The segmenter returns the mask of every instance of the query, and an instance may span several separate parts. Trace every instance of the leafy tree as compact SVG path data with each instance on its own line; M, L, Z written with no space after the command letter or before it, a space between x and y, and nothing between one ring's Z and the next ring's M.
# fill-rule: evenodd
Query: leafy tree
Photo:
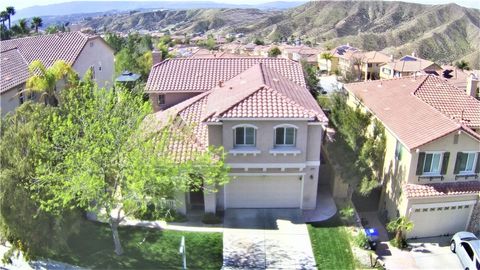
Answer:
M54 34L59 32L59 30L57 26L58 25L50 25L45 29L45 33L48 34Z
M1 25L0 26L0 39L2 40L6 40L10 39L11 35L12 37L12 32L9 28L8 30L4 24L3 24Z
M320 58L324 60L325 60L325 63L327 68L327 72L329 75L331 71L328 64L332 61L333 57L333 55L329 52L325 52L321 54Z
M62 60L57 61L50 67L46 68L40 60L34 60L29 66L29 71L31 76L26 83L26 92L33 93L40 93L40 100L43 100L47 105L56 106L58 102L57 91L57 83L65 83L67 87L76 83L78 76L69 64Z
M315 97L317 97L318 93L318 84L319 80L316 73L316 67L309 63L305 61L302 61L301 63L306 81L307 82L307 86L310 91L311 94Z
M408 232L412 230L414 226L413 222L411 221L406 217L397 217L399 218L393 220L388 223L386 227L388 231L396 233L395 234L395 239L394 243L398 246L397 247L403 248L405 245L405 239L403 235L403 232Z
M216 47L216 40L212 37L211 36L206 40L205 45L209 50L214 50Z
M457 62L456 61L455 66L463 71L464 70L470 70L470 67L468 62L464 60L462 60Z
M190 190L190 187L211 186L226 183L228 176L220 149L209 149L195 154L191 160L179 163L167 150L174 133L170 133L170 124L158 131L149 129L148 120L144 119L151 111L150 102L144 102L142 94L119 88L112 91L90 87L90 84L84 84L61 92L62 101L48 120L48 131L37 137L36 145L41 153L49 153L36 169L36 181L32 187L40 196L34 197L40 201L42 208L49 212L55 212L71 208L80 208L93 212L102 219L108 220L111 228L116 254L121 255L123 251L117 228L125 217L163 198L173 198L175 192Z
M3 11L1 11L0 14L0 19L4 28L6 27L5 24L5 20L6 22L9 18L9 13L5 10Z
M75 221L78 214L74 211L64 211L62 215L56 216L41 210L38 203L31 198L35 192L30 189L34 178L36 162L42 154L34 148L35 136L41 135L44 129L45 120L51 115L52 109L38 103L26 102L13 113L1 119L0 162L1 171L0 178L0 237L4 240L8 240L15 249L22 251L27 258L34 254L40 255L45 254L52 248L65 249L67 245L66 241L69 235L78 229Z
M263 40L259 39L260 38L256 37L253 42L255 45L264 45L265 44Z
M114 49L115 53L117 53L122 49L126 42L124 38L123 38L119 35L115 33L107 32L105 36L105 41Z
M278 57L276 56L281 55L281 50L276 46L274 47L272 47L268 52L268 56L271 57Z
M16 14L16 12L13 6L8 6L7 8L6 6L6 11L8 15L8 20L9 30L11 27L11 16L12 16Z
M35 33L38 33L38 28L43 26L43 22L41 18L39 17L34 17L32 18L31 27L33 29L35 29Z
M353 56L352 59L353 65L356 71L355 72L357 76L357 80L361 80L361 68L363 61L364 60L360 57Z
M15 35L28 35L30 31L30 30L27 25L27 23L28 23L26 19L20 19L11 29Z

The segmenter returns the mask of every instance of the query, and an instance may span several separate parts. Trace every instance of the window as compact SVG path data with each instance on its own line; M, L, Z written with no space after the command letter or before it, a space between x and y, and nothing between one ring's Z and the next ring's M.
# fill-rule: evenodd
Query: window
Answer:
M395 159L397 160L401 160L402 154L402 148L403 148L401 143L397 139L396 143L395 154Z
M292 127L277 127L275 130L275 146L295 146L296 132L296 128Z
M463 247L470 259L471 260L473 261L474 257L474 253L472 249L468 243L463 242L462 244L461 242L461 246Z
M368 63L367 65L368 67L372 67L372 63Z
M441 165L440 163L442 154L440 153L427 153L425 156L424 164L423 169L423 174L439 174L440 172Z
M236 147L241 146L239 147L246 146L255 146L255 134L256 132L254 127L244 126L240 126L242 127L236 127L234 133L234 144Z
M160 94L159 96L158 94L158 105L165 105L165 96L164 94Z
M93 75L91 75L93 80L94 78L95 80L95 69L93 64L91 67L90 65L91 74Z
M459 152L458 154L457 152L457 157L455 165L454 174L473 174L475 171L478 156L477 153L473 152Z
M24 92L20 92L22 93L19 93L19 103L22 104L25 102L25 96Z

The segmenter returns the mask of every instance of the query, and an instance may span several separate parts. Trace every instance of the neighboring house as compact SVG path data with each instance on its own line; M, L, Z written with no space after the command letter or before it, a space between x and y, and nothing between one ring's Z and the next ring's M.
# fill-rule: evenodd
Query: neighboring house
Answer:
M350 70L351 66L348 59L349 55L360 50L356 49L358 48L353 47L348 44L344 45L341 45L330 51L322 52L317 55L317 59L320 71L335 72L339 72L345 74L346 70ZM322 59L322 53L330 53L333 59L329 60Z
M409 55L403 57L396 61L384 64L380 68L380 79L386 79L395 78L414 75L425 74L431 74L438 75L442 71L442 67L434 62L417 57L414 55Z
M480 70L461 70L454 66L442 66L442 70L439 75L439 76L455 86L460 89L466 91L470 95L479 98L480 75Z
M318 64L317 60L317 56L321 50L316 48L312 48L308 46L304 45L297 46L287 45L286 45L278 47L280 48L282 53L280 57L287 59L293 60L298 62L302 61L306 61L310 64L317 66Z
M72 65L73 69L82 77L89 68L93 70L94 78L100 87L112 85L114 73L114 51L101 37L89 35L79 32L68 32L55 34L35 36L4 41L0 41L1 61L0 60L1 78L0 90L1 98L1 110L2 116L8 112L13 111L28 98L25 94L19 92L25 89L25 85L29 75L28 67L34 60L39 60L47 67L51 66L56 60L63 60Z
M167 101L170 94L174 97L190 95L185 101L175 100L176 105L164 111L155 112L150 119L158 119L161 123L166 119L173 117L177 126L193 127L190 140L172 143L169 150L176 155L176 159L180 161L188 160L193 151L201 151L209 146L222 146L227 155L226 162L230 169L231 181L223 187L215 187L219 192L210 192L214 187L204 187L204 191L182 194L178 196L177 210L184 213L190 209L199 207L207 212L213 212L230 208L290 208L311 209L316 207L320 160L320 150L327 118L307 89L301 66L297 63L290 60L278 58L232 58L230 59L181 59L167 60L153 67L148 80L147 89L154 105L160 100L155 96L161 95L162 100Z
M383 53L375 51L371 51L367 52L362 52L361 57L362 66L361 70L362 74L362 78L365 80L375 80L380 79L380 66L393 61L393 56L389 56Z
M414 224L413 230L406 235L410 238L449 235L465 230L480 232L480 175L480 102L465 92L446 82L438 76L426 75L394 79L346 84L345 88L349 95L349 104L359 104L368 111L384 125L386 136L386 149L382 181L382 193L379 204L380 212L387 220L406 215Z

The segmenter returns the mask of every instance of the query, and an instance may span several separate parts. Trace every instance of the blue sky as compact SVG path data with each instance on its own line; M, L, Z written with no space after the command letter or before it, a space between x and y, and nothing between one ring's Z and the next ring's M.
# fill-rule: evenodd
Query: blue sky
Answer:
M36 5L45 5L54 3L71 2L64 0L19 0L15 1L9 0L0 0L0 8L5 8L6 6L13 5L16 9L20 9ZM479 0L459 0L455 1L449 0L402 0L406 2L411 2L427 4L442 4L454 2L462 6L480 8ZM251 4L277 1L275 0L262 0L258 1L252 0L212 0L212 2L220 2L236 4ZM115 0L118 1L138 1L136 0ZM192 0L195 1L210 1L208 0ZM297 0L281 0L284 1L299 1ZM96 1L94 0L82 0L85 1ZM148 0L137 0L140 1L150 1ZM168 1L173 1L171 0L165 0ZM157 1L159 0L152 0ZM175 0L180 1L182 0Z

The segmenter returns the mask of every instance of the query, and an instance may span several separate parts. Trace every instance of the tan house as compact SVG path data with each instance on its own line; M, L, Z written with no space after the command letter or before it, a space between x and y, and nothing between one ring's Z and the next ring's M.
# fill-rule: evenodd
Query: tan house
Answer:
M352 53L359 51L358 49L347 44L348 45L343 45L339 46L332 50L319 53L317 56L317 59L320 71L325 71L329 73L339 72L345 75L345 70L349 70L351 66L349 62L349 58ZM322 58L322 53L327 53L332 56L332 60L326 60Z
M442 67L434 62L417 57L414 55L409 55L403 57L396 61L390 62L380 66L380 79L386 79L395 78L414 75L427 74L438 74L442 71Z
M99 36L88 35L80 32L68 32L48 35L44 35L1 41L0 46L1 55L0 66L1 71L0 78L1 79L0 88L1 110L2 116L11 111L13 111L28 98L34 98L31 96L27 96L19 92L25 89L25 83L29 76L28 67L34 60L39 60L47 67L51 66L56 60L63 60L72 65L73 69L82 77L89 68L93 70L94 78L100 87L108 86L112 84L114 73L114 50Z
M382 181L382 194L379 204L380 212L390 219L406 215L414 224L413 230L407 234L409 238L449 235L465 230L480 232L480 205L479 201L480 189L480 112L480 102L465 92L446 82L442 78L432 75L419 76L377 81L354 83L345 85L351 104L359 104L368 111L384 125L387 140Z
M210 192L211 187L204 187L204 191L179 194L177 200L177 210L183 213L198 207L208 212L233 208L290 208L311 209L316 207L320 160L320 151L324 127L328 121L325 115L307 89L301 66L297 63L290 60L278 58L222 58L218 59L177 59L165 61L153 67L148 80L147 89L156 110L161 109L156 105L161 99L174 106L164 111L157 111L152 117L161 121L170 117L175 117L180 125L193 126L193 139L172 144L170 151L175 154L178 160L188 160L191 152L211 146L222 146L227 154L227 164L231 169L230 173L231 179L227 185L218 187L218 192Z

